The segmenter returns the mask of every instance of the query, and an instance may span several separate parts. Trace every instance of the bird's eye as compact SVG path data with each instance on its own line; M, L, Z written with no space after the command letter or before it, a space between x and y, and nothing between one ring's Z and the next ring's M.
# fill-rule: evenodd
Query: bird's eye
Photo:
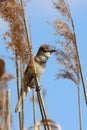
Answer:
M47 52L47 50L43 49L43 52Z

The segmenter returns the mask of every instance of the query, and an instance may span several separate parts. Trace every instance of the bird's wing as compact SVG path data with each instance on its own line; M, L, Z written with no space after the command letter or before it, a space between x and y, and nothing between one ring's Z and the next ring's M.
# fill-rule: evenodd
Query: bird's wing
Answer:
M26 69L24 75L24 83L25 85L23 86L29 86L30 88L33 87L34 79L34 72L31 64L29 64Z

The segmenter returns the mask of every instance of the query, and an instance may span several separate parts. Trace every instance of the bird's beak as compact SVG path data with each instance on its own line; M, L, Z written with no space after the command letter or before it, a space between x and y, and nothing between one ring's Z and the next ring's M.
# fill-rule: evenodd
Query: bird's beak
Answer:
M49 51L52 53L58 52L56 51L58 50L53 49Z

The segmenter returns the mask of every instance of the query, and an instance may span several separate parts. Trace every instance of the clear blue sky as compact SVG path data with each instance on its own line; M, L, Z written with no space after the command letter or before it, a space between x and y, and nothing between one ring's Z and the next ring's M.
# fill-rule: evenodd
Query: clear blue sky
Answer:
M60 124L63 130L79 130L79 124L78 107L78 103L77 86L72 82L68 80L61 79L57 80L55 80L57 72L58 72L58 65L56 61L55 56L51 56L51 57L48 62L46 70L42 79L41 80L41 84L42 88L46 87L47 93L45 100L49 118ZM35 56L39 46L44 43L46 43L54 45L55 43L55 38L53 35L53 29L49 24L48 26L47 21L53 22L58 17L57 13L52 6L51 0L44 0L46 1L38 0L33 0L27 5L26 10L27 20L29 15L30 18L32 34L33 52ZM73 19L74 21L77 38L78 46L82 65L85 76L86 86L87 84L87 62L86 57L87 53L86 44L87 40L86 36L87 32L86 26L87 22L87 1L85 0L69 0L71 10ZM15 81L11 81L10 83L9 81L9 87L11 90L11 104L13 119L13 130L19 130L18 116L19 115L14 112L17 101L17 96L16 85ZM26 101L25 102L25 127L28 127L33 124L32 109L32 105L29 101L30 96L32 92L30 92L27 97ZM84 98L82 84L81 87L81 98L82 110L83 126L83 130L87 130L87 107L85 104L85 100ZM0 21L0 54L6 55L10 55L11 57L11 52L7 52L4 48L4 44L1 44L1 43L5 43L2 40L2 33L4 33L7 29L7 24L2 22L0 19ZM14 62L6 58L5 57L6 65L6 70L8 73L15 74L15 69L14 71L15 64ZM37 121L40 120L41 116L40 118L39 107L37 110ZM29 24L29 19L28 22Z

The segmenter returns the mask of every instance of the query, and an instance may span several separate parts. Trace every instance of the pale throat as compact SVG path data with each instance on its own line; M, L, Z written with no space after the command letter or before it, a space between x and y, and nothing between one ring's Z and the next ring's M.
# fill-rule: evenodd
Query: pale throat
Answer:
M35 57L35 61L39 63L43 68L46 66L46 63L49 57L50 57L50 53L46 53L43 55L37 56Z

